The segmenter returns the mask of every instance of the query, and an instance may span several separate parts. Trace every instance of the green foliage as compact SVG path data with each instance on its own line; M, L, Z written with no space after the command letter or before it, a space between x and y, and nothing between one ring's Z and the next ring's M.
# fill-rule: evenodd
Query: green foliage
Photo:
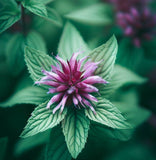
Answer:
M83 39L80 34L72 24L68 23L66 23L63 33L61 37L58 49L59 56L66 60L71 58L71 55L75 52L82 51L86 54L87 50L88 52L89 50Z
M7 50L8 64L10 68L11 71L12 69L12 74L14 75L18 75L24 68L25 64L24 63L24 50L25 42L25 38L22 34L18 33L20 34L16 34L13 36L12 37L7 46Z
M47 50L45 42L42 37L41 35L34 31L30 31L26 38L26 43L24 44L34 49L39 50L45 53L47 53Z
M47 16L47 12L46 7L42 0L23 0L22 2L23 6L31 12L37 15L42 17L43 16Z
M26 36L20 33L18 33L12 36L7 45L6 53L7 55L7 59L8 65L10 69L11 72L12 70L12 74L16 76L17 75L23 70L25 66L24 57L24 51L25 45L31 46L32 48L40 50L44 52L46 52L46 48L45 43L42 38L38 33L32 31Z
M135 84L135 85L138 84L142 84L147 81L147 79L142 77L131 71L127 69L126 68L119 65L115 65L112 75L112 76L109 81L109 84L106 85L102 87L98 87L100 88L100 94L104 96L104 97L108 97L115 91L119 88L125 86ZM96 85L99 86L101 85Z
M156 60L156 53L155 55L156 48L156 44L155 46L156 42L156 38L155 38L151 41L147 41L143 43L143 48L145 52L145 56L150 59L155 60Z
M60 123L64 118L66 114L66 109L64 109L64 110L61 114L58 112L57 111L54 115L52 112L52 109L47 109L46 106L48 102L46 101L47 102L43 103L37 107L35 109L32 113L32 114L28 121L27 125L26 125L24 130L21 135L22 138L24 138L35 135L36 134L44 131L48 129L52 128ZM53 109L55 106L54 104Z
M43 76L42 71L41 73L42 68L46 70L50 70L51 69L51 65L54 64L55 64L55 62L51 57L46 54L32 48L28 47L26 47L25 50L25 60L29 71L31 75L31 78L35 81L39 80Z
M63 135L60 127L56 127L51 130L51 134L44 153L45 160L70 160L72 159L70 154L68 150L65 142L64 137Z
M124 38L120 41L119 46L119 51L117 57L117 61L115 62L123 66L131 69L132 70L137 71L138 65L140 65L141 61L142 57L143 59L144 50L142 48L138 48L133 45L131 41L131 39L125 38Z
M112 22L111 13L111 9L109 5L105 4L94 4L96 5L92 5L82 9L80 9L76 11L74 11L65 15L65 17L71 20L81 23L89 25L101 26L106 25L110 25Z
M131 125L131 126L136 127L140 125L150 117L151 113L146 109L140 106L138 100L138 96L135 90L133 89L126 91L119 91L121 92L116 93L117 98L115 98L113 104L115 104L117 108L121 111L124 116Z
M130 143L124 146L120 147L120 151L119 149L114 152L112 152L114 153L107 158L102 159L104 160L126 160L124 159L131 160L144 160L148 159L151 160L155 160L155 156L153 155L151 151L146 145L136 141L137 142Z
M45 8L47 9L47 17L43 17L44 19L49 21L54 24L60 27L62 27L62 20L60 16L55 9L53 9L49 7Z
M15 146L14 154L17 158L18 157L27 152L35 148L36 147L40 146L47 143L49 140L50 134L50 130L47 130L47 131L39 133L39 134L29 137L26 137L28 138L18 140L18 141Z
M95 106L95 108L96 114L95 114L89 109L90 110L85 110L85 112L89 119L94 121L105 125L112 128L117 129L126 129L131 128L129 124L127 123L125 118L122 116L120 111L111 103L108 100L100 98L99 97L98 102Z
M98 69L95 72L95 74L97 74L102 77L102 78L106 80L109 79L111 74L113 70L115 61L118 48L117 41L115 37L116 36L112 36L106 43L95 49L88 54L91 56L91 60L95 62L100 62L100 61L102 62L98 65Z
M0 103L0 107L11 107L17 104L36 104L36 105L40 104L45 101L50 97L46 94L47 90L40 87L36 87L32 86L33 87L27 87L23 89L19 90L12 95L7 101Z
M0 153L0 160L3 160L5 156L7 147L8 139L7 137L2 137L4 138L0 138L0 144L1 148Z
M112 139L116 139L122 141L127 141L131 138L134 131L134 129L114 129L103 125L99 123L92 122L91 125L90 129L90 133L91 137L93 137L95 139L99 140L101 143L106 141L110 141Z
M69 152L70 152L73 158L76 158L80 152L81 152L85 145L87 139L88 133L90 122L88 118L87 118L82 110L70 110L63 121L63 126L62 124L63 130L63 132L65 136L65 138Z
M20 19L21 14L20 13L20 9L14 0L1 0L0 3L0 33L4 31L10 27L16 22Z

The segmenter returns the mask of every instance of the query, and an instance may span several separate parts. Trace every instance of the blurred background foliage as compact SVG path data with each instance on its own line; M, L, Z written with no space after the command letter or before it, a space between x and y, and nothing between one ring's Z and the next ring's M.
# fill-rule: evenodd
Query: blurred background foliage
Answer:
M65 22L70 21L79 31L84 39L89 45L90 48L94 48L102 44L113 34L117 36L119 48L116 63L129 69L139 75L147 79L147 81L141 85L133 84L127 85L120 88L111 95L111 99L121 111L130 123L134 126L134 130L117 130L109 129L104 134L100 134L102 128L97 124L93 124L89 134L88 141L84 149L77 159L82 160L96 159L99 160L152 160L156 159L156 68L156 1L124 0L129 5L130 9L122 10L125 6L118 8L118 5L123 4L122 0L45 0L0 0L0 106L2 106L0 109L0 160L45 160L55 160L60 159L64 160L63 158L48 152L49 146L52 145L53 151L57 153L54 148L57 143L52 144L48 143L49 139L53 141L62 136L61 130L59 133L52 135L49 130L47 131L25 139L20 139L19 136L23 129L29 117L35 106L26 104L13 104L17 97L19 100L23 89L29 89L34 84L29 77L28 71L25 66L24 55L24 47L27 45L44 52L48 54L57 54L58 45L64 26ZM136 21L129 24L127 20L131 13L132 8L136 9L138 13L134 13L134 17L144 13L143 9L147 8L150 12L149 21L142 21L141 26L151 21L151 26L146 26L149 39L141 36L147 31L139 29L139 43L134 35L133 31L134 29L136 34ZM132 30L125 31L126 29L118 23L117 14L126 15L126 23ZM129 79L128 74L127 77L122 77ZM67 159L71 159L70 155ZM66 151L66 146L63 147Z

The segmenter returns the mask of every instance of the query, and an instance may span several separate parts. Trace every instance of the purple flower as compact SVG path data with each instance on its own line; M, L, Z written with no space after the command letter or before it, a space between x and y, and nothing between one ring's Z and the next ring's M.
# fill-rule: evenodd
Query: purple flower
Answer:
M142 41L145 40L150 40L154 36L156 32L155 28L156 24L156 15L152 14L148 8L146 7L145 7L141 9L141 10L137 8L131 8L129 12L118 12L117 15L117 22L119 26L121 26L124 31L124 34L127 36L132 38L135 45L138 47L140 46Z
M123 30L125 35L132 38L135 45L135 46L140 47L142 41L145 40L151 40L156 33L155 27L156 25L156 15L151 13L151 12L148 7L148 2L149 4L150 0L108 0L109 4L110 3L114 6L116 14L116 19L117 23Z
M60 64L59 66L58 62L56 66L51 65L51 71L42 70L42 71L45 76L39 81L35 82L37 84L42 84L47 85L50 87L48 93L53 94L55 94L51 99L47 105L48 110L53 103L58 103L56 107L53 110L53 114L59 109L61 109L61 113L62 112L66 104L68 104L73 103L76 108L81 108L81 106L85 108L88 107L96 114L92 102L97 102L98 100L91 94L98 92L98 88L95 87L94 84L101 83L106 84L107 82L99 76L94 75L95 70L97 69L100 62L96 62L88 61L83 65L84 61L88 58L86 57L85 57L79 60L77 60L77 56L81 53L79 52L73 54L70 60L66 62L61 58L57 55L56 58Z

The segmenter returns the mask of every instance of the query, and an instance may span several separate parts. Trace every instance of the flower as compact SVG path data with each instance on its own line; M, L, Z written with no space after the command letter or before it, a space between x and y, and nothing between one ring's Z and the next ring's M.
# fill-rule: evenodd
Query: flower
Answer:
M151 40L154 36L156 33L155 29L156 23L156 15L152 13L148 7L148 2L151 0L107 0L114 6L116 13L116 20L118 25L123 29L124 33L127 37L131 37L135 46L140 47L142 41L145 40Z
M98 100L90 93L98 92L98 88L94 87L93 85L97 83L101 83L105 84L108 82L100 77L101 76L94 75L95 70L97 69L100 62L96 62L88 61L83 65L82 66L83 62L88 58L86 57L85 57L77 61L77 57L80 53L81 52L77 52L72 55L72 56L70 60L66 62L61 58L57 55L56 58L61 65L57 64L56 66L51 65L51 71L47 71L43 69L42 68L42 72L45 76L39 81L35 82L37 84L42 84L47 85L50 87L48 93L53 94L55 94L48 103L46 108L49 109L52 104L56 102L59 104L53 109L53 114L59 109L61 109L61 113L62 112L66 104L71 102L71 100L76 108L81 108L81 106L85 108L88 107L96 114L96 113L92 104L93 101L97 102Z
M140 10L137 8L131 8L130 11L126 13L122 12L117 13L117 22L119 26L121 26L124 31L124 34L127 36L132 38L135 45L138 47L140 46L142 41L145 40L151 40L155 34L156 33L155 29L156 23L156 15L152 14L148 8L146 7Z

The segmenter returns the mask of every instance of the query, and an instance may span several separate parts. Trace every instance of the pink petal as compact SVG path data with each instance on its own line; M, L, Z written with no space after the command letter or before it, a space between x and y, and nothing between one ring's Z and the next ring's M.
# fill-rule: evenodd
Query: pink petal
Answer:
M83 52L76 52L75 54L74 52L69 62L69 63L71 67L71 69L72 71L75 65L75 62L78 55L82 53Z
M64 95L60 103L54 108L53 113L54 114L61 107L61 113L63 111L65 105L68 97L67 94ZM62 106L62 107L61 106Z
M66 62L61 58L58 56L56 56L56 58L60 63L62 67L62 69L65 74L69 74L70 71L68 66Z
M89 84L102 83L106 84L109 83L100 77L98 76L91 76L87 78L82 82Z
M91 92L98 92L98 89L95 87L91 85L83 83L79 83L75 86L78 87L80 89L82 90L80 91Z
M78 101L76 97L74 95L73 97L73 101L74 105L78 105Z
M90 102L85 99L83 99L83 103L89 107L93 112L95 115L96 113L94 107L92 106Z
M51 105L55 102L58 102L61 98L63 94L64 93L59 93L61 94L58 94L52 97L48 103L46 108L49 109Z
M98 102L98 101L95 97L91 95L86 93L82 93L83 96L89 100L92 101Z
M61 92L64 91L69 88L69 87L65 85L63 85L59 86L56 90L57 92Z
M35 84L43 84L48 85L53 87L57 87L61 84L60 83L52 81L36 81Z

